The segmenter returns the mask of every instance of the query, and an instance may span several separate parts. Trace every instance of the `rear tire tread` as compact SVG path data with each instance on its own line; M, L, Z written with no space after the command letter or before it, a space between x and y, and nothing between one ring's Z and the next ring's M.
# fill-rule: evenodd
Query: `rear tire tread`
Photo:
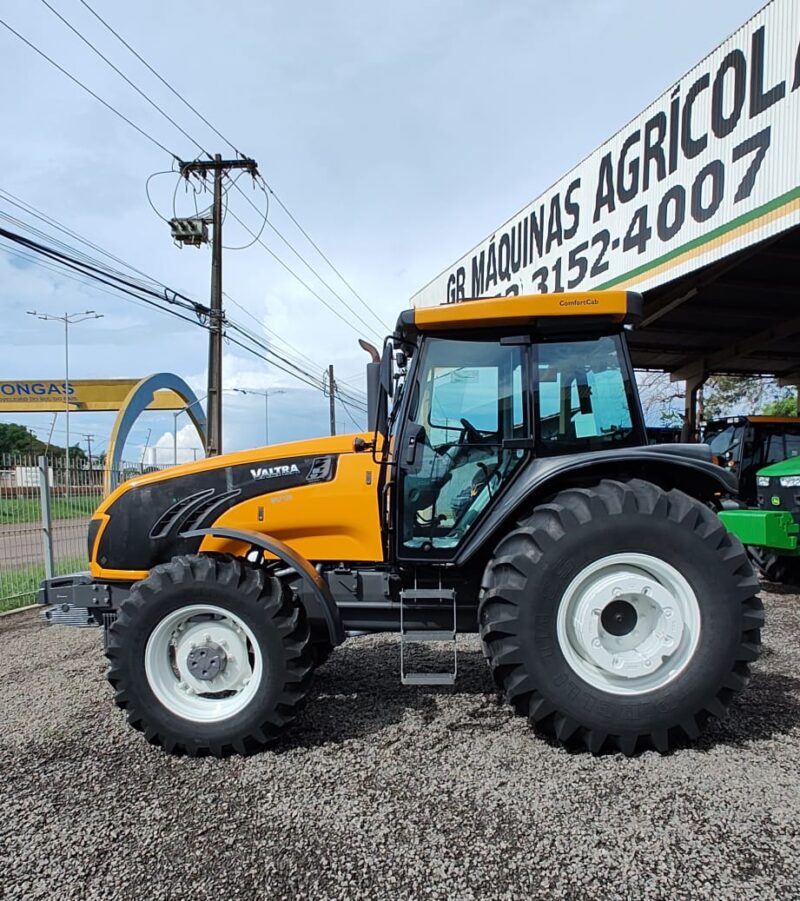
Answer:
M595 755L610 745L629 756L647 746L664 753L681 741L682 735L695 741L709 717L723 718L733 697L749 683L749 663L757 658L760 648L760 629L764 619L762 601L756 596L759 586L742 545L732 537L712 510L697 503L677 489L667 491L650 482L634 479L627 481L603 480L591 488L567 488L525 518L500 542L484 574L479 607L480 637L495 682L516 712L528 718L537 728L563 742L579 742ZM524 669L520 649L519 608L509 587L508 571L522 573L533 568L543 554L541 541L558 541L572 524L582 524L599 515L612 516L628 513L653 514L657 512L684 529L691 529L716 552L720 563L733 578L734 596L730 599L741 606L741 635L732 667L713 697L672 727L641 734L630 733L610 734L580 726L573 729L568 716L560 711L535 686L533 677Z

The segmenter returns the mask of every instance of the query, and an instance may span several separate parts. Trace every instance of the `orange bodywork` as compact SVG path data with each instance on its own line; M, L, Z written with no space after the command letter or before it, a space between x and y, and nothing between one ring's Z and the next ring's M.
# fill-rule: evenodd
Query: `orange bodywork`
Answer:
M96 560L96 552L109 519L108 511L122 494L137 487L212 469L250 463L260 465L297 456L337 454L336 472L332 479L270 492L265 482L265 492L224 510L212 524L267 534L288 544L310 562L356 561L381 562L384 558L378 495L380 467L370 450L355 452L354 441L358 438L371 442L373 436L352 434L259 448L202 460L134 478L122 484L100 505L93 517L102 521L91 556L90 568L93 578L113 580L136 580L146 577L148 571L104 569ZM231 553L242 557L249 549L248 545L234 541L207 537L202 540L199 551Z
M288 489L246 501L227 510L215 521L214 525L263 532L284 541L309 561L356 561L375 562L384 560L377 497L378 465L373 462L371 452L339 456L336 477L331 481ZM248 548L237 542L209 537L203 540L200 551L226 552L241 556ZM263 521L259 521L259 509L263 510Z

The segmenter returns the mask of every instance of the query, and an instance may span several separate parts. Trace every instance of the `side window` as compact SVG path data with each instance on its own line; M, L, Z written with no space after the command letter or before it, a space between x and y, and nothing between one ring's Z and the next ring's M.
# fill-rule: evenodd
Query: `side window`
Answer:
M764 458L762 462L764 465L782 461L786 458L786 452L784 436L781 434L769 434L766 444Z
M732 425L707 440L713 455L722 456L729 450L733 441L734 433L734 427Z
M799 456L800 456L800 434L792 433L787 433L785 436L785 452L786 454L785 459L793 458Z
M618 338L607 337L591 341L556 342L539 345L538 351L538 444L541 453L570 453L638 443L633 423L633 395L621 354Z

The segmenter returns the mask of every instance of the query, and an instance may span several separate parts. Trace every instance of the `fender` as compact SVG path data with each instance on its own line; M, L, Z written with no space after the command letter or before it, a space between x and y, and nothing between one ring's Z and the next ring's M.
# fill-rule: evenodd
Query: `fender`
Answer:
M299 575L314 598L316 610L306 610L310 617L323 619L326 624L331 644L337 646L344 641L345 636L340 614L328 585L310 562L285 543L273 537L249 530L220 527L210 527L182 533L181 538L195 538L208 536L234 540L268 551Z
M541 457L531 460L509 484L488 514L467 537L454 561L456 567L465 564L485 546L508 519L517 515L521 507L539 499L564 483L585 477L612 478L624 475L645 478L657 474L664 476L678 488L691 481L702 483L710 499L716 492L726 495L737 495L738 481L735 474L709 461L710 453L706 446L673 444L549 457Z

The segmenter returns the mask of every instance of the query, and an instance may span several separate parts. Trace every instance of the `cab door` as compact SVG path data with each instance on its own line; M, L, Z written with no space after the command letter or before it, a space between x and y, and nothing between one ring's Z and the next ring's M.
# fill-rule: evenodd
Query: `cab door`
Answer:
M395 522L397 557L401 560L446 560L454 556L463 539L518 469L532 446L527 345L464 339L426 338L421 346L412 384L407 387L405 422L397 443L397 484Z

